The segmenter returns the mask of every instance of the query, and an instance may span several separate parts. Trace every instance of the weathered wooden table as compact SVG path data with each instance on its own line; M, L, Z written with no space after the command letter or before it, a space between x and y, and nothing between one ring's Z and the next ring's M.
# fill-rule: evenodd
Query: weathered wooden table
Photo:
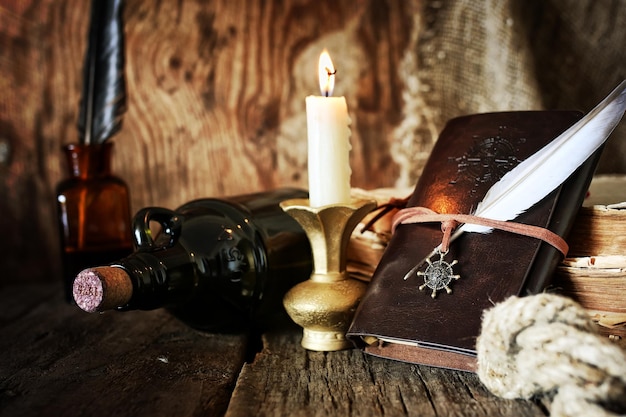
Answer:
M229 335L204 333L191 329L165 311L88 314L63 302L60 286L48 284L0 288L0 416L134 416L353 416L544 416L549 414L543 403L503 400L490 394L473 374L413 365L368 356L356 350L325 353L306 351L300 347L300 330L285 320L259 336L253 332Z

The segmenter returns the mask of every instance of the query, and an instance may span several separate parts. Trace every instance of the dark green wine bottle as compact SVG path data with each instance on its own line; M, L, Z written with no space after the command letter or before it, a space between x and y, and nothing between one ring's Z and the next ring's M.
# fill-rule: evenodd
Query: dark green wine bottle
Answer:
M202 199L190 202L175 210L153 207L140 210L132 220L136 250L129 256L109 265L86 269L78 274L73 285L74 298L78 306L88 312L111 310L152 309L166 307L181 319L193 327L209 330L223 330L232 329L254 322L261 322L282 308L282 297L294 284L309 278L312 268L312 256L309 242L302 227L279 207L279 203L290 198L307 198L306 192L294 189L278 190L223 199ZM161 231L154 238L151 226L159 223Z

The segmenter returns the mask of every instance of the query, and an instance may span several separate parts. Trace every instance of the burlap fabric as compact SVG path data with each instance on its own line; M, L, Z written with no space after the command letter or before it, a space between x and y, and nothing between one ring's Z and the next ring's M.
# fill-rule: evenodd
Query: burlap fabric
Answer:
M403 122L394 131L393 156L402 168L396 185L407 186L414 183L440 130L448 119L465 114L496 111L515 110L570 109L588 111L626 77L626 2L621 0L463 0L457 1L432 0L412 2L414 21L411 43L398 70L405 83ZM622 123L608 142L597 172L626 172L626 124Z

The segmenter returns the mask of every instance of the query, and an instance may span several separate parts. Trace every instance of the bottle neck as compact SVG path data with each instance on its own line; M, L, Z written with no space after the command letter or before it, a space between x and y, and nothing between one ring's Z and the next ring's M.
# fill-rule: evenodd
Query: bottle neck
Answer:
M179 245L174 245L166 250L156 251L138 251L112 265L124 269L131 279L133 288L133 294L127 305L117 307L121 310L137 309L148 310L162 307L181 302L190 296L198 285L198 276L194 262L193 255Z
M68 145L63 148L65 154L69 176L75 178L86 179L111 176L111 158L113 146L113 142L106 142L102 144L72 144Z

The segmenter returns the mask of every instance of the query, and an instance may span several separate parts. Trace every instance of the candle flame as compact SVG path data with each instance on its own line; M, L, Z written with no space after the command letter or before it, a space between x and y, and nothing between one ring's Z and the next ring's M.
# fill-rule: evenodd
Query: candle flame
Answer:
M319 62L318 72L319 76L319 82L320 88L322 95L327 97L332 96L335 81L335 77L336 71L334 67L328 51L325 48L320 55Z

